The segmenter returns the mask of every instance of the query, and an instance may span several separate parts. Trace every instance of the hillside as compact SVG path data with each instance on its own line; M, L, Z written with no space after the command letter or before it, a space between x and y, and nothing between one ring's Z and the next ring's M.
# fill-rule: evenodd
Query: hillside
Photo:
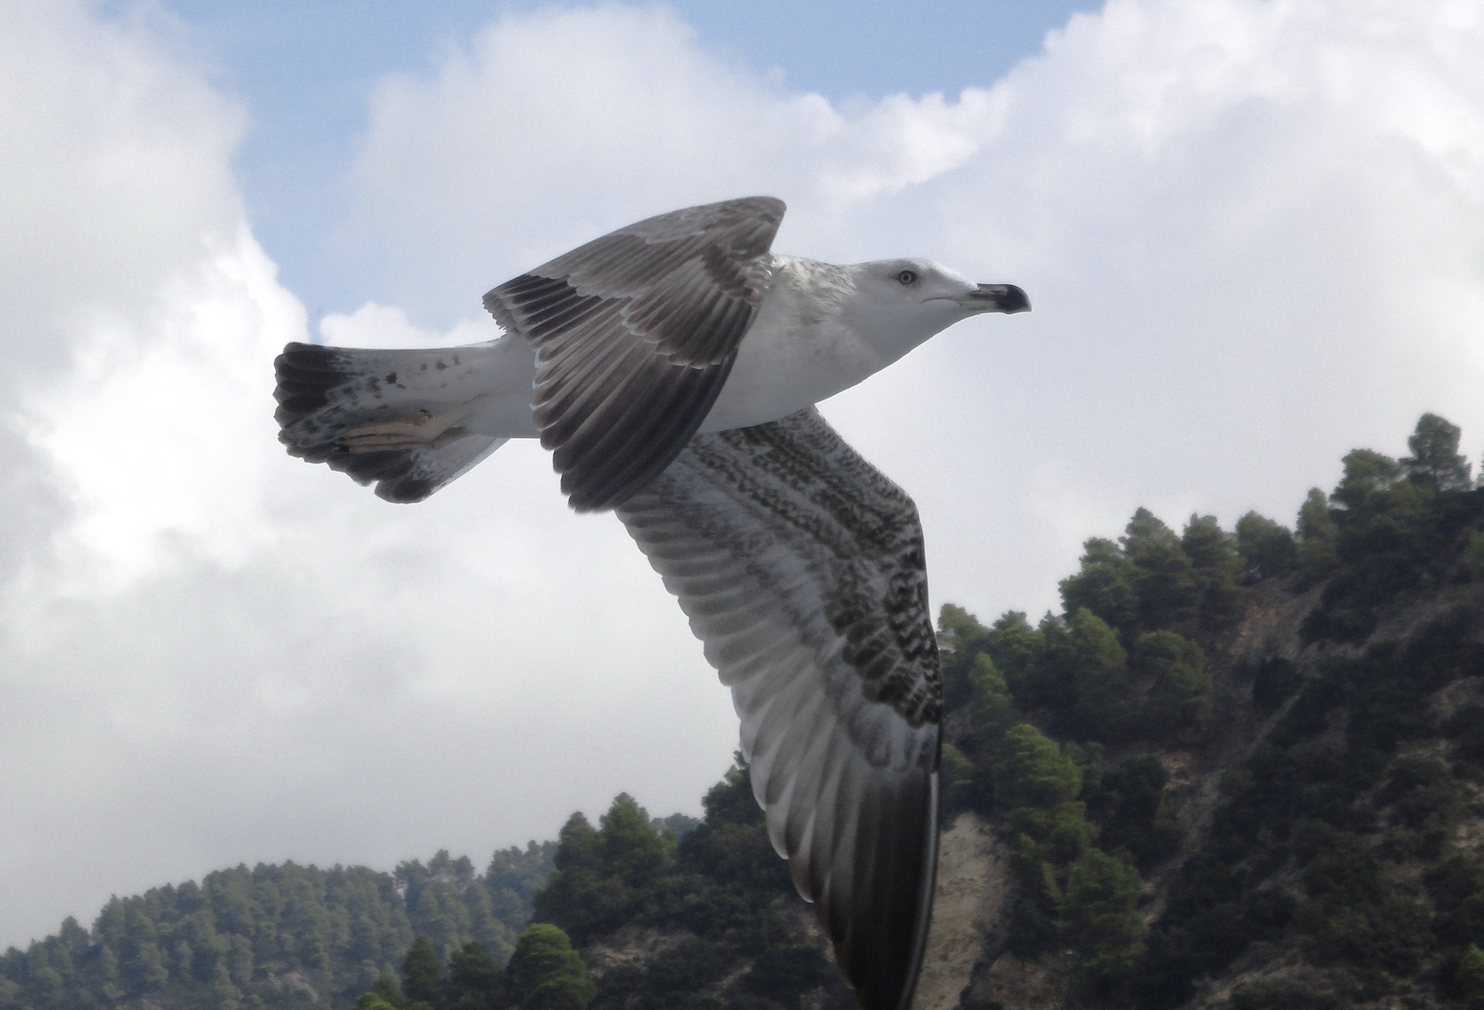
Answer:
M75 1009L124 1007L157 1010L232 1010L239 1008L348 1007L379 973L394 971L417 935L429 936L440 956L476 940L503 959L528 920L533 894L551 872L554 842L496 852L484 874L478 874L470 860L439 853L427 863L405 861L392 874L359 867L321 869L293 864L245 866L210 873L202 881L152 889L141 896L111 899L88 930L69 917L58 933L21 951L11 947L0 960L0 1008Z
M951 738L964 756L955 796L970 812L952 829L973 835L978 869L1007 900L943 918L978 940L976 962L917 1006L1010 1007L1227 1007L1236 1010L1480 1005L1483 997L1484 887L1484 517L1484 490L1474 490L1454 426L1428 415L1410 440L1413 456L1398 461L1361 449L1346 456L1344 478L1330 497L1314 490L1300 511L1298 537L1255 515L1244 517L1233 536L1213 537L1214 522L1194 516L1179 538L1140 509L1119 542L1089 540L1080 572L1061 584L1067 612L1032 629L1014 614L985 629L966 614L944 611L945 640L973 695L949 720ZM1022 714L1057 744L1022 725L1005 731ZM940 894L951 901L956 882L940 875Z
M1484 490L1475 488L1452 424L1425 414L1400 461L1365 449L1350 453L1334 492L1311 491L1293 530L1251 513L1226 532L1212 517L1192 516L1179 533L1141 508L1118 539L1089 539L1079 570L1061 583L1064 611L1033 623L1014 611L986 624L953 605L943 608L939 630L945 663L944 833L933 930L916 1005L919 1010L1112 1007L1244 1010L1484 1006L1484 596ZM244 867L108 904L90 932L69 919L57 936L0 959L0 1010L55 1007L348 1007L379 972L395 970L418 933L444 962L472 940L503 961L528 917L561 927L580 951L596 988L591 1010L845 1008L855 1005L829 965L827 948L769 846L741 764L706 796L703 823L659 822L624 795L595 823L574 814L555 843L498 853L485 875L446 855L384 875L361 868Z

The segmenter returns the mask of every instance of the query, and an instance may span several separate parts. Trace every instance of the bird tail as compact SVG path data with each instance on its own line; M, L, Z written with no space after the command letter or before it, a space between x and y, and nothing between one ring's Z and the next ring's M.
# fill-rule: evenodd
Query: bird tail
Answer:
M424 350L381 350L338 348L294 342L275 360L278 437L291 455L346 473L362 485L376 483L375 494L387 501L402 503L421 501L474 466L507 441L468 430L462 425L479 393L470 381L488 360L491 344Z

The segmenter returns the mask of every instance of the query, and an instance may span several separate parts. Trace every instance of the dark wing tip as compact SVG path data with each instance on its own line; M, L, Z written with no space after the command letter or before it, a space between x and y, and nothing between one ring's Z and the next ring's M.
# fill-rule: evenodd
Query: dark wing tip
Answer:
M501 292L505 285L501 285L485 293L482 300L482 304L495 320L498 326L507 333L515 333L519 332L515 319L501 296Z
M276 383L274 397L279 406L274 418L281 427L287 427L327 404L329 391L353 378L341 368L337 349L291 341L274 361Z
M441 486L439 482L423 477L407 476L400 479L379 481L374 493L380 498L391 503L406 504L421 502L429 497Z
M938 784L936 771L908 790L908 797L877 794L863 802L861 832L856 853L856 881L846 902L838 903L827 898L816 908L820 924L835 945L836 961L863 1010L909 1010L921 968L930 922L935 885L938 842Z

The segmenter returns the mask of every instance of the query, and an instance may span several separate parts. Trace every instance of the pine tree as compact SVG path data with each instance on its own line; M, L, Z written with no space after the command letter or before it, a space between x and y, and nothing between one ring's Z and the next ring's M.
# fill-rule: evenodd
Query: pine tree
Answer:
M498 1010L511 1002L506 991L504 973L490 957L483 945L474 941L451 953L449 960L449 975L447 985L447 998L440 1010Z
M1082 607L1069 620L1068 656L1074 692L1072 712L1082 738L1108 741L1123 738L1132 728L1135 706L1128 675L1127 655L1114 630L1088 609Z
M1080 573L1061 581L1059 586L1065 612L1071 614L1084 607L1109 625L1126 634L1132 631L1138 618L1138 596L1135 587L1139 572L1118 545L1110 540L1096 537L1085 541Z
M1143 631L1168 629L1188 634L1195 630L1198 615L1199 594L1193 565L1172 530L1142 506L1134 513L1121 540L1125 555L1135 566L1134 585L1138 598L1137 629Z
M1096 991L1106 997L1120 991L1129 981L1144 950L1142 917L1136 908L1142 889L1139 873L1125 860L1090 847L1068 870L1065 904L1065 915L1081 956L1083 970Z
M1248 511L1236 524L1236 547L1242 561L1241 577L1248 583L1283 575L1293 570L1298 562L1297 546L1292 534L1286 527L1253 511Z
M563 931L549 922L530 925L522 934L506 969L517 990L522 1010L583 1010L596 995L597 989L588 978L580 957Z
M1436 414L1425 413L1419 418L1413 435L1408 438L1408 445L1413 455L1398 460L1406 469L1410 481L1425 484L1439 491L1465 491L1472 488L1471 466L1463 455L1458 453L1461 429Z
M429 939L426 935L419 935L414 942L403 960L401 968L403 993L415 1010L420 1002L435 1006L442 1000L444 993L444 979L441 965Z
M1244 592L1237 582L1237 577L1242 568L1242 559L1238 552L1235 536L1222 530L1215 516L1192 515L1179 544L1194 568L1199 613L1198 622L1202 632L1215 633L1228 628L1239 618Z
M1299 563L1311 577L1320 576L1330 571L1337 563L1336 543L1337 531L1325 493L1317 487L1310 490L1299 511L1297 525L1297 554Z

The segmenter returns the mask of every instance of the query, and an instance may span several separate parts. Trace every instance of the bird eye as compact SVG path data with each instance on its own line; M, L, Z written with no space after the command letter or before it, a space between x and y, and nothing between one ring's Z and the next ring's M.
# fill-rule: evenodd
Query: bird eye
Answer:
M896 274L896 278L903 286L910 286L915 284L918 279L918 274L914 271L909 269L905 269Z

